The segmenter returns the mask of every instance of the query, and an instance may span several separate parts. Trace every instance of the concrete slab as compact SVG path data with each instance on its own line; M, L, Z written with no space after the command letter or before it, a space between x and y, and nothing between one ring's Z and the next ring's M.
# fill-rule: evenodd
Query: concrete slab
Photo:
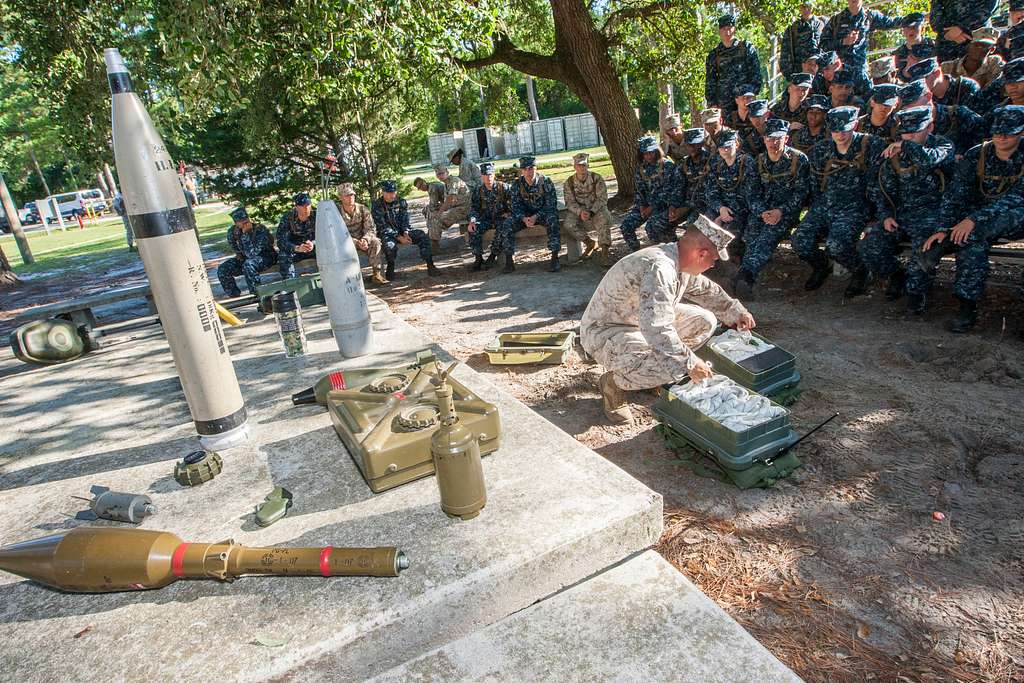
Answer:
M375 683L433 681L623 681L686 681L712 683L720 681L795 682L801 680L658 554L649 550L563 592L477 632L439 648L372 679Z
M251 445L224 453L224 474L191 490L177 485L170 476L174 462L196 445L189 416L162 333L156 328L113 340L110 347L67 364L43 368L24 366L4 350L0 369L0 543L18 542L82 523L71 518L84 505L69 496L86 495L91 484L151 495L160 511L141 526L173 532L190 541L234 539L247 545L397 545L409 554L413 566L396 579L246 578L233 583L181 582L159 591L97 595L65 595L2 573L0 579L0 670L5 678L21 680L255 680L304 674L325 666L351 681L379 673L500 619L653 544L662 532L661 497L468 369L460 366L454 376L500 408L506 428L503 448L483 461L490 501L480 517L468 522L451 521L441 513L433 477L378 495L371 494L319 406L291 406L289 395L310 385L329 368L398 364L431 342L372 299L378 353L343 364L336 351L323 306L305 311L312 352L303 359L284 359L274 320L251 313L248 325L226 330L256 437ZM295 493L295 505L288 517L265 530L251 522L253 508L277 484Z

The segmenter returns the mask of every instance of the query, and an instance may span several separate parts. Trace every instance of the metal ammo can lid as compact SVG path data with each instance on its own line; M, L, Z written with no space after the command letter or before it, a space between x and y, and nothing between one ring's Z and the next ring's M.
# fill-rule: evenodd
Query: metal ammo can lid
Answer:
M298 307L297 298L294 291L280 291L273 294L271 301L273 312L277 313L297 310Z

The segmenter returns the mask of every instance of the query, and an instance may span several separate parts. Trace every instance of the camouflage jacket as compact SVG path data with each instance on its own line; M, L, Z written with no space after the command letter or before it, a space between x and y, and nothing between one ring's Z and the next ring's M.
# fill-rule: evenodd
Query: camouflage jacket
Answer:
M666 210L673 203L675 183L676 183L674 165L672 161L665 159L661 159L652 164L640 164L635 174L635 187L634 206L641 207L651 206L656 211Z
M869 34L876 31L899 29L904 18L898 16L891 17L873 9L863 8L857 15L851 15L848 8L844 8L829 18L822 32L821 39L821 51L835 51L842 60L844 67L861 73L866 67ZM858 31L858 39L851 45L844 45L844 39L854 30Z
M964 218L969 217L980 225L993 218L998 210L997 201L1019 182L1024 173L1024 149L1019 149L1006 161L999 159L991 142L986 142L969 149L957 164L952 182L948 184L941 206L940 228L948 229Z
M871 122L871 114L870 111L858 119L857 131L877 136L889 143L899 139L898 129L894 116L890 115L882 125L878 126Z
M780 53L780 71L787 79L791 74L801 72L803 61L820 50L820 42L825 23L824 17L813 16L808 20L798 19L787 28L782 38Z
M481 172L479 166L468 158L463 158L460 164L458 176L470 189L474 188L482 184L481 177Z
M338 206L350 234L352 238L356 240L361 239L365 236L370 234L375 235L376 231L373 219L369 210L365 205L356 202L350 215L339 202Z
M469 215L470 220L485 226L497 228L501 221L510 214L510 188L506 183L496 180L489 190L482 184L473 189L471 195L471 209Z
M273 259L275 253L273 237L266 226L258 222L252 224L251 230L247 233L241 230L238 226L234 225L227 231L227 241L229 246L236 254L240 254L243 259L254 259L260 257Z
M445 198L447 189L445 184L439 181L427 182L428 208L432 210L439 210Z
M377 234L382 242L395 242L397 237L408 233L410 229L410 221L407 203L405 199L396 197L394 201L387 203L381 195L372 203L371 214L375 224Z
M536 171L533 185L528 184L524 176L520 176L511 186L511 209L513 217L520 220L526 217L537 215L548 217L557 217L557 195L553 182L549 178Z
M952 140L956 154L962 154L986 138L988 128L987 121L966 106L953 106L935 105L934 133Z
M276 230L276 237L279 248L288 252L293 252L295 247L307 241L315 241L316 210L314 207L306 221L300 221L294 209L283 215Z
M705 99L709 106L731 109L735 106L734 87L740 84L752 85L756 94L762 87L761 68L757 52L749 42L737 39L732 46L727 48L721 42L709 52L705 64Z
M589 171L582 181L578 180L575 174L569 176L563 186L563 196L567 210L578 216L583 209L593 214L607 209L608 199L606 181L602 176L593 171Z
M676 165L676 188L675 199L671 202L672 206L679 207L687 206L703 213L706 207L706 184L712 158L719 156L702 147L699 157L696 159L686 156Z
M443 182L445 189L445 202L451 202L449 198L454 197L454 202L444 207L451 208L463 206L468 207L470 203L470 186L460 178L449 174Z
M750 208L748 203L751 199L760 197L760 182L756 174L754 158L743 152L738 152L734 163L730 165L719 155L711 159L709 171L705 184L707 211L713 217L717 216L722 206L734 210L746 210Z
M817 135L813 134L811 130L807 125L802 128L797 130L792 133L790 142L793 147L809 155L816 144L824 140L829 139L829 135L824 125Z
M946 92L941 99L933 95L933 103L949 106L962 106L971 104L980 90L978 83L972 79L967 77L956 77L946 75L950 82Z
M835 209L866 208L867 188L876 183L880 155L887 143L877 136L854 132L851 143L845 154L839 152L834 142L829 138L816 145L808 156L811 164L811 187L812 203L822 202L828 208Z
M952 141L934 134L929 136L923 145L909 140L902 141L900 155L879 162L878 182L869 188L880 220L907 216L922 219L931 214L933 218L941 203L943 192L955 166L955 156Z
M797 219L806 202L810 189L809 159L802 151L786 146L778 161L772 161L766 151L756 158L756 173L759 180L760 196L749 198L748 203L753 213L758 214L767 210L780 209L783 213L782 222L787 224Z
M784 92L777 101L770 106L770 112L771 118L776 118L783 119L791 123L796 122L806 125L806 110L805 103L802 101L796 112L789 110L789 100L788 93Z
M964 61L966 57L943 62L941 66L943 73L956 77L967 77L977 82L982 90L1001 74L1004 63L1002 57L996 54L989 54L982 62L981 66L972 74L968 74L964 67Z

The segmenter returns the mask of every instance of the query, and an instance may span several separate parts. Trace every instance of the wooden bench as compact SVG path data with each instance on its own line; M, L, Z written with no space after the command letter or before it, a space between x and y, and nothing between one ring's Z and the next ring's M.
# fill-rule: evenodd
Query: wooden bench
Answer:
M99 326L93 309L105 305L143 297L147 302L150 312L155 314L156 310L148 283L129 287L96 293L75 299L38 306L27 309L14 317L12 321L20 323L43 319L59 318L67 320L79 327L91 330Z

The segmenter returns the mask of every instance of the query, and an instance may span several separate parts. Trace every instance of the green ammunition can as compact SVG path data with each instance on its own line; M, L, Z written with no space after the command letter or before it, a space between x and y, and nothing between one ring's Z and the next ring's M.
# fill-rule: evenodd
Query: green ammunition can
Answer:
M272 298L272 306L278 325L280 335L285 351L286 357L295 357L305 355L307 343L301 318L301 313L295 293L294 291L277 292Z

